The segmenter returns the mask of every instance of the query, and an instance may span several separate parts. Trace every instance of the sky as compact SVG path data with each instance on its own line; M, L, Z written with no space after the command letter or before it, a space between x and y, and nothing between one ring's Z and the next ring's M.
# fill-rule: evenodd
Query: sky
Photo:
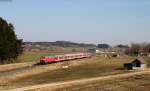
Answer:
M114 45L119 44L129 44L133 42L135 43L146 42L150 42L150 0L9 0L0 0L0 16L9 22L11 22L15 27L15 31L18 37L26 41L55 41L60 40L77 42L82 43L92 43L96 44L101 43L106 43Z

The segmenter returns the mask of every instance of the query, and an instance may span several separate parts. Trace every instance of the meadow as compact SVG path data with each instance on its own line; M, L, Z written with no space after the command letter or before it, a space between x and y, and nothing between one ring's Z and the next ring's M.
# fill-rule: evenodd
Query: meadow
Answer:
M57 91L149 91L150 87L150 74L143 74L141 75L137 75L129 77L123 78L114 79L110 80L105 80L90 82L88 83L78 84L66 87L58 88L54 90ZM44 89L44 91L48 91L48 89ZM43 90L38 90L41 91Z
M18 62L38 62L40 58L40 57L44 56L48 56L58 54L64 54L60 52L23 52L23 54L18 58Z
M123 64L126 63L133 61L136 58L134 57L125 56L123 57L115 57L107 58L97 55L99 56L94 56L90 58L81 59L69 61L62 62L49 64L45 65L37 66L30 69L27 69L27 71L23 72L18 73L24 75L22 76L16 77L18 76L12 76L8 78L10 79L5 79L5 82L0 81L0 89L4 90L5 89L17 88L19 87L30 86L34 85L50 83L66 81L81 79L88 78L105 76L117 74L127 73L131 72L123 69ZM24 53L20 59L22 59L23 62L38 62L40 56L50 55L54 55L56 53L49 53L31 52L26 52L28 53ZM64 91L70 91L76 89L79 91L83 89L79 87L81 87L82 86L75 86L71 87L63 88ZM94 86L98 86L97 90L98 88L99 90L99 85L101 85L100 89L106 86L104 85L110 83L106 81L107 82L100 82L92 83ZM83 84L82 87L84 88L91 88L90 85L91 83L88 84ZM149 65L150 61L150 58L146 57L142 58L145 59L148 63ZM62 66L67 64L70 67L65 69L61 67ZM29 72L27 73L31 75L26 75L26 73L24 72ZM106 89L106 90L103 91L111 91ZM56 89L59 91L62 91L58 89ZM69 89L70 90L65 90L65 89ZM93 91L91 90L87 90L88 91ZM114 85L112 84L111 84L112 86ZM87 91L85 90L83 90L83 91ZM119 79L118 82L120 81ZM114 82L113 80L112 83Z

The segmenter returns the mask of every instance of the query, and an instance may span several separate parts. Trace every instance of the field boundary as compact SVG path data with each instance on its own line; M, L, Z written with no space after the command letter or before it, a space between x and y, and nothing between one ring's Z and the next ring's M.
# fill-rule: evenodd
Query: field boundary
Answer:
M38 89L49 87L50 89L48 90L51 90L57 88L58 86L62 86L62 85L66 86L71 84L75 84L82 83L91 82L101 80L106 80L118 78L130 77L131 76L143 74L149 74L150 72L150 70L149 69L142 71L138 71L127 73L118 74L114 75L105 76L90 78L80 79L76 80L59 82L52 83L46 84L37 85L25 87L13 89L7 90L3 90L6 91L26 91Z

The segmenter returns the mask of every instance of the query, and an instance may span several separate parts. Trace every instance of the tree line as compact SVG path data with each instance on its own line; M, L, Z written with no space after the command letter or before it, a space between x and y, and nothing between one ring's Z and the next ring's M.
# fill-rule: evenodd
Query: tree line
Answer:
M150 54L150 43L133 43L132 42L131 47L127 48L125 52L126 54L136 56L140 55L143 56L148 56L146 55Z

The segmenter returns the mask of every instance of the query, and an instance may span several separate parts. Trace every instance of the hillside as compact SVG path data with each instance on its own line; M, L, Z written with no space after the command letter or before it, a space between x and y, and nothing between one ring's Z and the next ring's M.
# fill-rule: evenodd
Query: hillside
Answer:
M24 42L25 45L29 44L30 45L34 45L47 46L52 46L65 47L96 47L96 45L92 44L81 43L77 43L68 41L57 41L55 42Z

